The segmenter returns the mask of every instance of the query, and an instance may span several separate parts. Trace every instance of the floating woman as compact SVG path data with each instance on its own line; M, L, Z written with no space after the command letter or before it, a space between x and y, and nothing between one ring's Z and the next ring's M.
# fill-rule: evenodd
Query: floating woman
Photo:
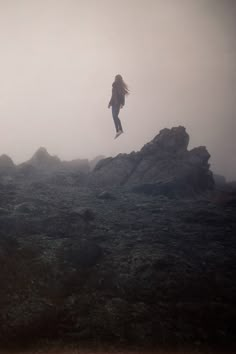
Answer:
M115 140L119 135L123 133L121 122L118 116L119 116L120 109L125 105L125 96L129 94L129 90L121 75L115 75L115 80L112 85L112 96L109 103L108 108L112 107L112 114L116 130Z

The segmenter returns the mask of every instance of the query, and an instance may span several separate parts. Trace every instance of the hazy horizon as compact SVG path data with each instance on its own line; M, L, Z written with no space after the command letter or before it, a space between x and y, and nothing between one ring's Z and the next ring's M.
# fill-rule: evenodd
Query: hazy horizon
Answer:
M63 160L82 158L91 159L98 155L113 156L121 152L137 151L163 128L184 125L190 137L190 148L205 145L211 155L210 163L214 172L225 175L229 180L236 179L236 146L235 142L236 124L236 0L122 0L118 2L111 0L40 0L0 0L0 78L0 127L1 131L0 154L8 154L16 164L29 159L40 146L44 146L51 155L56 155ZM126 101L126 105L120 114L125 133L119 139L114 140L115 131L111 113L107 107L111 94L111 87L114 77L118 73L122 75L132 91Z

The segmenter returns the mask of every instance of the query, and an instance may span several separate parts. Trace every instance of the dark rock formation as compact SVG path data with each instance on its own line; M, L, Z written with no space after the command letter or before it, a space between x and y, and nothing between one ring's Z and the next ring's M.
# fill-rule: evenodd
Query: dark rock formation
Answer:
M79 177L79 181L84 180L84 175L87 175L90 171L90 167L88 159L76 159L69 161L62 161L56 156L50 155L44 147L40 147L34 154L31 159L17 166L18 176L29 179L38 179L47 177L51 178L51 182L61 184L73 183L73 177L76 181ZM83 176L80 175L83 174Z
M111 157L104 159L100 156L91 161L84 159L77 159L70 161L62 161L56 156L50 155L44 147L39 148L31 159L17 167L18 177L28 181L48 178L48 183L62 185L72 185L105 188L109 188L121 186L132 190L136 192L141 192L156 195L162 194L171 197L193 196L213 188L214 184L213 176L209 169L208 159L211 157L205 147L200 147L187 151L189 137L184 128L180 126L172 129L164 129L150 142L143 146L140 151L127 154L120 154L113 158ZM2 156L0 160L0 174L15 170L13 162L7 156Z
M180 127L169 129L163 129L151 142L147 144L138 152L134 152L130 154L121 154L113 158L109 158L99 161L89 179L89 185L106 186L124 186L131 187L135 190L139 190L148 191L153 194L159 194L168 190L172 194L178 193L191 195L211 189L214 184L212 174L209 170L209 166L208 161L210 156L205 147L200 147L187 151L189 137L184 127Z
M4 154L0 156L0 176L3 175L10 175L14 173L15 173L16 167L11 158L8 156Z
M61 160L56 156L51 156L44 147L40 147L35 153L30 160L26 162L28 164L40 170L45 170L49 171L51 170L59 167L61 163Z

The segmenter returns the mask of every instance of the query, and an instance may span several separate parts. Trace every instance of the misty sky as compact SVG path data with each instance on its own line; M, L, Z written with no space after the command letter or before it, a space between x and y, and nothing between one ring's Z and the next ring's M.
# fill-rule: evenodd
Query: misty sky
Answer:
M49 153L58 155L61 159L92 158L101 154L108 156L139 149L163 128L184 125L190 135L190 147L206 145L211 155L212 170L224 174L230 179L236 178L236 0L8 0L0 0L0 154L8 154L17 163L27 160L41 146L46 147ZM119 139L114 140L115 131L111 111L107 108L114 76L119 72L130 87L131 93L120 115L125 133Z

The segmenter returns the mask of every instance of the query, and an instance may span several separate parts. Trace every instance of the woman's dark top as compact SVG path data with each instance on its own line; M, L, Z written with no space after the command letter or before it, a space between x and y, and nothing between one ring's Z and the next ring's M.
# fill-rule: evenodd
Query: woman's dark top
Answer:
M120 87L119 83L115 82L112 85L112 95L111 99L109 103L110 106L124 106L125 104L125 96L123 92L122 87Z

